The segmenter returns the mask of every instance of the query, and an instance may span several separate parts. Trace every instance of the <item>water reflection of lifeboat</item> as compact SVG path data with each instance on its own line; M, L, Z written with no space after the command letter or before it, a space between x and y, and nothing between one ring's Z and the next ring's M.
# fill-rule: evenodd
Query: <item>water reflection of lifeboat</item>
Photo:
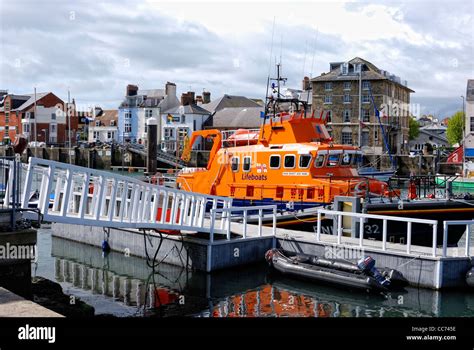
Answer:
M259 136L259 132L254 130L241 129L237 129L225 142L225 146L235 146L254 145L258 143Z

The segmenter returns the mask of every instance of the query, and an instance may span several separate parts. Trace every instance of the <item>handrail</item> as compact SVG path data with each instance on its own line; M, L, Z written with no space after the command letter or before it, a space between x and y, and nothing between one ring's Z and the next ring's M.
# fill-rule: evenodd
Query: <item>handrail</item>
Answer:
M448 227L451 225L466 225L466 229L465 252L465 256L468 257L470 256L470 225L474 225L474 220L449 220L443 222L443 241L442 256L445 257L447 256L447 249L448 231Z
M262 229L263 225L262 220L263 214L263 210L272 209L272 236L276 236L277 209L277 205L263 205L261 206L233 207L221 208L218 209L216 208L211 209L210 242L212 243L214 240L214 225L216 218L216 213L221 213L226 214L226 239L229 240L231 239L231 222L230 217L232 212L243 212L242 235L243 235L242 239L247 239L247 227L248 211L258 211L258 237L262 237Z
M407 234L406 253L410 255L412 246L411 242L412 234L412 224L415 223L431 225L433 226L432 233L432 256L437 257L437 234L438 220L432 220L381 215L349 212L336 211L325 209L318 209L317 220L316 241L320 242L321 228L321 215L323 214L336 216L337 222L337 244L342 244L342 217L345 216L359 218L359 247L363 248L364 246L363 242L364 238L364 219L375 219L383 221L382 238L382 244L381 251L387 251L387 222L390 221L407 222ZM443 245L447 245L447 234L443 241ZM372 245L370 248L374 248Z

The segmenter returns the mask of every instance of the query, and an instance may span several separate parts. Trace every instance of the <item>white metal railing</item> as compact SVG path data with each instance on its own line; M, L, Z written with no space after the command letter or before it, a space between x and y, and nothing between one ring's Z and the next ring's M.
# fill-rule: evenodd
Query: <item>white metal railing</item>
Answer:
M342 240L342 216L354 217L359 219L359 247L364 248L364 225L365 219L371 219L382 220L383 224L382 229L382 234L381 251L387 251L387 221L406 222L407 224L407 232L406 253L411 255L412 245L411 243L412 239L412 223L432 225L432 255L433 257L437 256L437 234L438 220L431 220L401 217L359 213L338 211L334 211L325 209L318 209L317 220L316 241L320 242L321 228L321 215L323 214L330 215L336 218L337 228L337 244L341 244ZM447 235L444 239L443 246L447 243ZM370 248L374 248L374 246L370 244Z
M253 212L258 211L258 217L257 236L262 238L263 216L263 210L272 210L272 235L276 237L277 205L263 205L261 206L238 207L216 208L211 209L211 220L210 243L214 241L214 228L216 220L216 215L222 212L222 216L226 218L226 220L221 220L221 228L226 234L226 239L231 240L231 217L233 212L242 212L242 224L240 225L242 228L242 238L247 239L248 224L247 220L249 211Z
M224 232L219 228L210 227L205 219L206 209L231 208L232 198L213 196L197 193L189 192L147 183L137 179L103 171L53 161L34 158L30 158L22 198L22 208L29 208L31 193L37 191L38 199L38 208L43 215L45 221L104 227L185 230L201 232ZM227 217L221 217L221 227L226 224Z
M261 129L237 129L233 130L225 130L221 131L222 138L221 142L221 146L224 147L232 146L236 147L239 142L239 145L249 145L253 143L254 141L255 140L251 138L251 136L256 134L258 137L260 130ZM229 138L234 135L238 136L239 135L243 137L241 139L237 139L229 140ZM245 130L246 132L247 133L237 134L235 133L240 130Z
M448 229L450 225L464 225L466 226L466 230L465 235L466 233L465 242L465 251L464 253L466 257L470 257L470 240L471 236L470 231L470 226L474 224L474 220L461 220L459 221L453 220L449 221L444 221L443 224L443 237L442 256L445 257L447 256L447 249L448 233Z

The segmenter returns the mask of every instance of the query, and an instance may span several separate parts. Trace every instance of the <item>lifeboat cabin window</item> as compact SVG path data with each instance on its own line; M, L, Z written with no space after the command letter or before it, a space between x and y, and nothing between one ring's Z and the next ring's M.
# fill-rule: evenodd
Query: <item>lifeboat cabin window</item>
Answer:
M299 167L303 169L305 169L309 167L311 160L311 155L300 155L299 158Z
M325 155L323 154L319 154L315 160L314 166L317 167L322 167L324 164L325 159Z
M280 159L281 159L280 155L271 155L270 158L270 169L279 169L280 167Z
M346 166L351 165L354 154L344 153L343 153L341 161L341 165L344 166Z
M251 157L247 156L243 158L243 171L245 172L249 172L251 168Z
M239 158L237 157L233 157L231 161L231 168L233 172L238 172L239 170Z
M295 166L295 155L286 155L284 159L284 168L289 169L294 168Z
M339 162L340 154L330 154L328 157L328 159L327 166L330 167L337 166Z

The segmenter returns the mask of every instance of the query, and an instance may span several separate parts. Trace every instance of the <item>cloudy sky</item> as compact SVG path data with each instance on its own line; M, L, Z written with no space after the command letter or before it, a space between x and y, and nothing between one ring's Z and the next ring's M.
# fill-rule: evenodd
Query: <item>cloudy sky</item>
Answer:
M474 1L386 1L382 2L286 1L162 1L156 0L118 1L26 0L0 0L0 88L15 93L31 93L36 86L38 92L51 91L66 100L68 90L80 106L99 104L107 108L116 108L123 97L127 83L137 84L142 88L162 88L167 81L176 82L179 93L192 89L198 93L208 89L214 98L225 93L264 98L266 79L275 62L282 60L284 76L288 77L287 86L299 88L303 75L316 76L328 71L329 62L349 60L357 55L406 80L415 93L411 100L420 105L422 113L433 113L442 118L463 107L461 96L465 94L467 79L474 78Z

